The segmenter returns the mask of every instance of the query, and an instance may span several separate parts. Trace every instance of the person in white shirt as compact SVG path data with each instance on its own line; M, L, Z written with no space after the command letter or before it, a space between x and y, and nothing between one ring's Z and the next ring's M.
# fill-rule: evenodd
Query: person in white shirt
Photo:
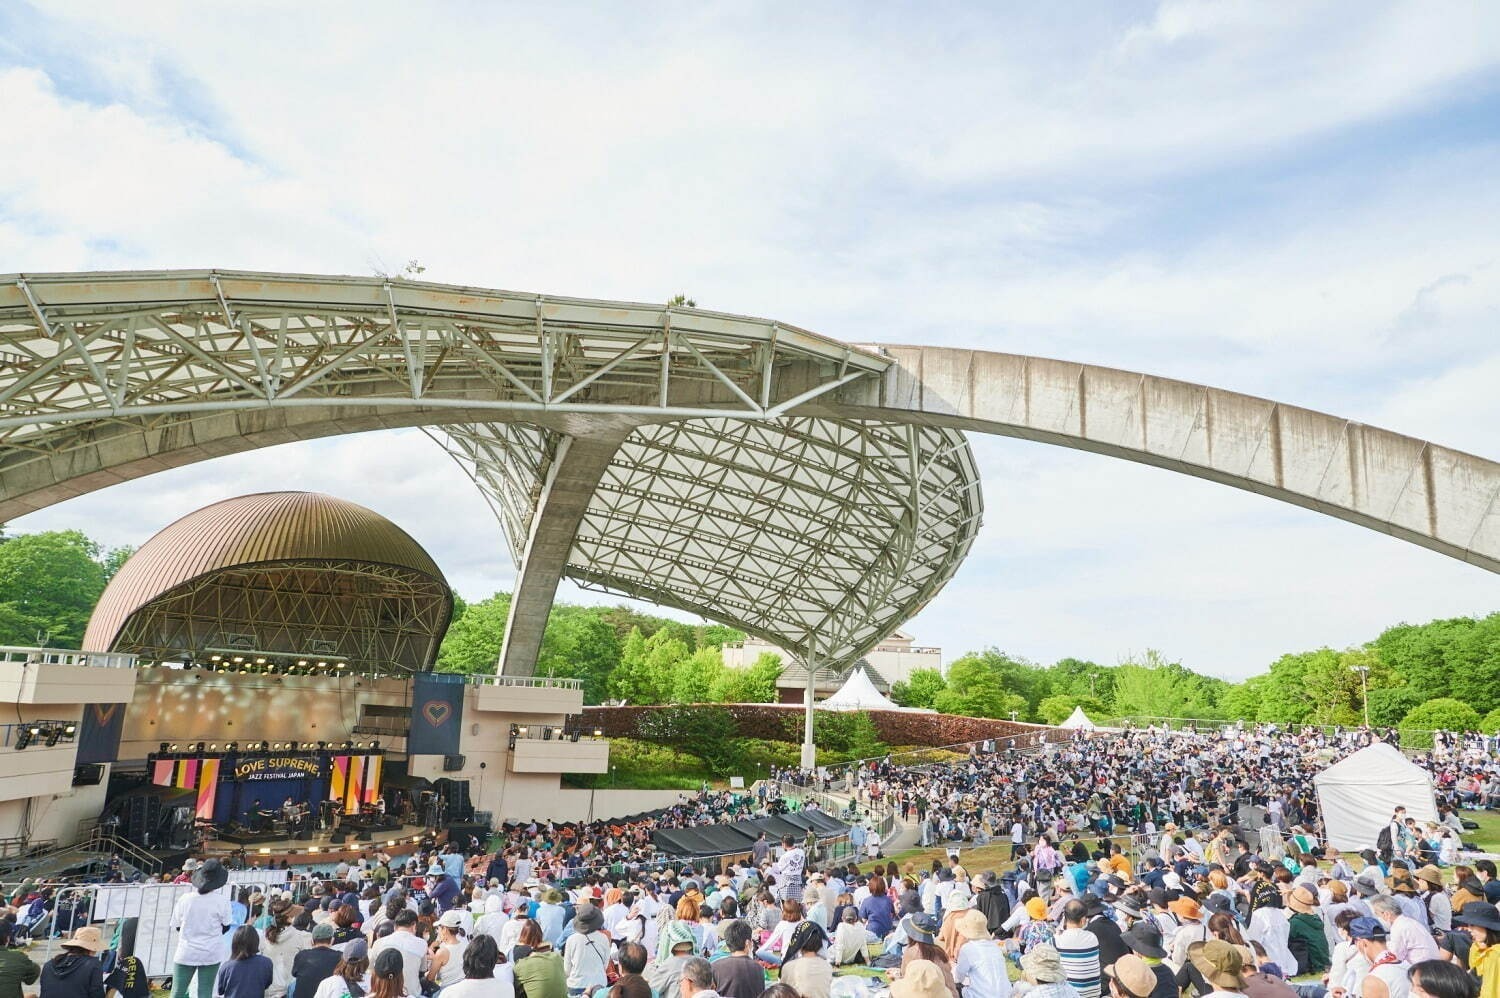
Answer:
M193 872L191 879L195 892L186 894L176 902L170 924L179 934L173 957L173 998L187 998L189 985L197 975L197 998L211 998L220 962L228 956L227 933L234 920L229 898L221 892L228 881L228 870L216 859L210 859L199 865Z
M406 995L421 995L421 974L427 961L428 947L416 934L417 916L409 911L403 911L391 920L396 928L391 934L380 939L369 949L372 964L385 950L395 950L402 957L402 971Z
M503 911L503 899L498 893L492 893L485 899L483 913L475 924L475 936L482 934L491 936L499 944L501 933L510 920L509 916Z
M985 914L975 908L959 918L956 924L957 932L965 941L961 944L953 970L954 981L961 986L964 998L1010 998L1012 991L1003 950L990 934Z
M479 935L468 945L463 958L463 979L444 988L442 993L449 998L515 998L513 969L509 963L498 963L499 951L495 942L489 935Z

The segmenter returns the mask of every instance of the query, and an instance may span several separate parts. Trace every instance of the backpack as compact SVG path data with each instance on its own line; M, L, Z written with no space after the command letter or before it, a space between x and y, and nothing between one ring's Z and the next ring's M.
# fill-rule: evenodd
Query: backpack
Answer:
M1382 827L1377 837L1376 844L1376 848L1380 856L1384 860L1389 859L1393 852L1393 842L1389 823Z

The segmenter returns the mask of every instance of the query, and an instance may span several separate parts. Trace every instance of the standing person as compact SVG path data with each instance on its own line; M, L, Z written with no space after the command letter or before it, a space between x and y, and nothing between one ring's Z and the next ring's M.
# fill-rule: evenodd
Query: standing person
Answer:
M463 956L463 979L443 989L444 998L515 998L515 991L508 965L504 963L495 940L487 934L480 933L468 944ZM502 966L507 971L503 974L496 971Z
M1063 912L1064 929L1054 937L1053 944L1058 952L1068 981L1082 998L1101 998L1101 973L1098 938L1085 927L1088 917L1084 904L1076 899L1065 904Z
M346 956L333 947L334 929L331 923L324 923L314 927L310 935L311 947L299 952L294 956L291 966L294 996L299 995L306 998L314 993L324 981L333 975Z
M788 900L801 901L806 865L806 854L790 833L782 836L783 853L771 866L770 872L775 879L779 898L784 901Z
M71 938L61 943L63 952L48 961L40 970L40 998L104 998L103 968L97 954L106 948L100 931L97 927L86 926L75 931Z
M1500 994L1500 912L1494 904L1476 901L1468 903L1454 921L1466 930L1472 941L1469 956L1469 968L1479 977L1481 986L1480 998L1497 998Z
M603 912L593 904L580 904L573 921L573 934L568 937L563 950L563 963L569 996L586 995L607 984L607 969L610 939L603 931Z
M173 957L172 998L188 998L189 985L197 975L196 998L211 998L219 965L224 960L226 932L235 924L229 899L220 892L228 881L228 871L218 859L210 859L197 866L189 880L196 891L180 898L173 909L171 925L179 934Z
M242 925L235 930L232 940L230 959L220 966L215 978L214 993L217 998L264 998L274 980L275 971L271 959L259 953L260 936L252 925Z
M30 985L37 981L42 968L20 950L12 949L14 921L0 921L0 998L22 998L24 985Z

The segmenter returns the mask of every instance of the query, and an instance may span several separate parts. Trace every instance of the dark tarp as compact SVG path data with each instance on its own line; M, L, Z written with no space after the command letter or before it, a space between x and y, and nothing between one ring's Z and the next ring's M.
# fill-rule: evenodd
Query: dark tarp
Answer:
M706 856L748 851L763 830L770 839L777 841L784 835L791 834L800 844L810 828L818 838L830 838L845 835L850 827L821 811L807 811L767 817L742 820L731 824L717 824L699 825L688 828L661 829L653 832L653 843L662 851L671 855Z

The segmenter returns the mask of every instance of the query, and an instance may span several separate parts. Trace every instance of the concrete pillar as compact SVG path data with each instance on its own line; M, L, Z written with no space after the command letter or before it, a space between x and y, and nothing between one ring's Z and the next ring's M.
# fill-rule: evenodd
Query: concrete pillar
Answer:
M532 519L530 532L512 598L498 672L504 675L531 676L534 672L548 616L579 526L598 485L627 432L612 432L584 437L564 437L551 464Z

